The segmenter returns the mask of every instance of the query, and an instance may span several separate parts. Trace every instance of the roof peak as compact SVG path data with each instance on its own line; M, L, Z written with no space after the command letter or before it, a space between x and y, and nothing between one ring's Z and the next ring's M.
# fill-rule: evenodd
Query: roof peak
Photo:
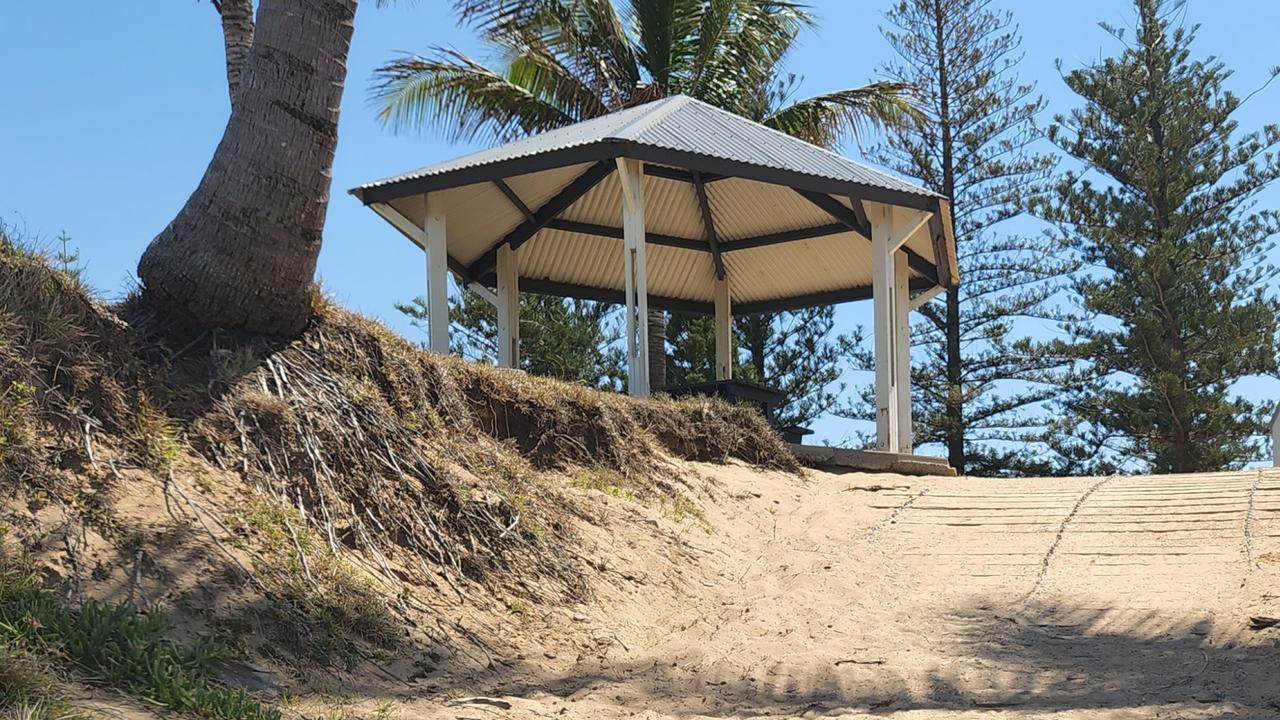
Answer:
M677 94L646 103L634 107L645 109L635 119L631 120L613 132L610 136L616 139L629 139L633 135L639 135L654 125L660 122L681 107L691 102L699 102L687 95Z
M678 165L685 159L700 157L726 162L738 168L754 167L928 197L939 197L931 191L837 153L687 95L676 94L522 138L362 187L388 186L428 176L440 176L486 165L519 163L525 172L556 166L557 158L570 165L570 157L598 160L606 155L593 154L586 148L611 145L629 148L625 152L649 153L648 161ZM469 175L459 175L456 182L464 184ZM546 158L545 164L531 159L540 156Z

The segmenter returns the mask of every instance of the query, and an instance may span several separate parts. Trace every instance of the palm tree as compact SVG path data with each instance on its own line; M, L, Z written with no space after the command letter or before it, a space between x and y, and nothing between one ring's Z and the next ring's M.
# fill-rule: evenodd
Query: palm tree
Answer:
M168 227L150 243L137 268L146 299L163 310L202 324L279 335L301 332L311 316L312 285L329 194L338 116L357 0L259 0L256 21L246 25L244 0L227 0L216 5L223 16L233 110L221 141L198 187Z
M797 79L784 73L781 65L800 32L814 23L806 9L790 0L632 0L621 7L612 0L456 0L455 9L503 59L501 65L493 69L455 49L436 46L427 54L398 57L377 69L373 97L380 119L394 130L434 128L455 139L487 137L500 142L559 127L674 94L686 94L829 149L866 129L897 125L915 116L900 84L881 82L790 102ZM651 381L656 388L665 384L665 317L659 312L649 315Z
M212 5L219 15L223 32L224 48L228 86L231 104L235 107L240 81L240 77L252 46L254 29L253 0L212 0Z

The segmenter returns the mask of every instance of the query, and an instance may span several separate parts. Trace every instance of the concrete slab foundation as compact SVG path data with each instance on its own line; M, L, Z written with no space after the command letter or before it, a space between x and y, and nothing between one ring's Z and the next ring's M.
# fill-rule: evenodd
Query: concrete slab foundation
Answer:
M861 450L789 443L789 448L803 465L835 472L882 472L921 476L956 476L956 472L944 459L935 457L870 450Z

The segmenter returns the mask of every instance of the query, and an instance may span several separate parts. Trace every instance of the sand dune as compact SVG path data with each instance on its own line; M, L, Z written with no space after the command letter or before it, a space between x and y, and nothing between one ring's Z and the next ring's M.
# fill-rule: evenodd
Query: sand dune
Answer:
M704 503L704 518L644 519L649 510L612 499L607 517L585 529L603 568L593 603L529 623L524 652L482 677L458 678L449 703L403 698L403 717L708 717L805 716L924 718L1179 718L1280 717L1280 629L1251 630L1250 616L1280 614L1280 471L1258 470L1204 475L1054 479L1015 481L812 473L805 479L735 467L694 466L693 471L710 477L716 501Z

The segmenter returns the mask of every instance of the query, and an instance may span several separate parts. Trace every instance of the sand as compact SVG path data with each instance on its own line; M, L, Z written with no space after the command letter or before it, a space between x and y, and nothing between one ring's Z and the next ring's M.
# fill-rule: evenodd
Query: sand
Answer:
M759 717L932 718L1181 718L1280 717L1280 629L1249 630L1250 616L1280 614L1280 471L1259 470L1203 475L1025 480L1021 481L810 473L807 478L698 464L688 470L709 479L700 518L601 496L601 516L583 526L587 556L601 569L590 604L526 611L510 623L514 652L483 674L441 672L404 687L363 694L353 707L381 705L394 717L485 718Z
M420 596L486 642L424 668L420 651L373 668L367 663L333 677L317 672L308 686L280 677L287 716L330 720L436 718L749 718L753 717L1190 719L1280 717L1280 628L1250 629L1252 616L1280 616L1280 469L1176 476L1004 480L810 472L803 477L733 465L683 464L685 506L565 487L582 515L575 523L593 597L579 606L540 605L516 598ZM232 607L248 590L228 585L225 561L198 531L171 537L167 571L147 566L144 599L181 608ZM159 527L166 516L159 485L129 471L128 522ZM99 717L149 717L146 707L102 690L77 699ZM128 572L109 572L98 589L123 599L132 595ZM85 568L107 561L85 554Z

